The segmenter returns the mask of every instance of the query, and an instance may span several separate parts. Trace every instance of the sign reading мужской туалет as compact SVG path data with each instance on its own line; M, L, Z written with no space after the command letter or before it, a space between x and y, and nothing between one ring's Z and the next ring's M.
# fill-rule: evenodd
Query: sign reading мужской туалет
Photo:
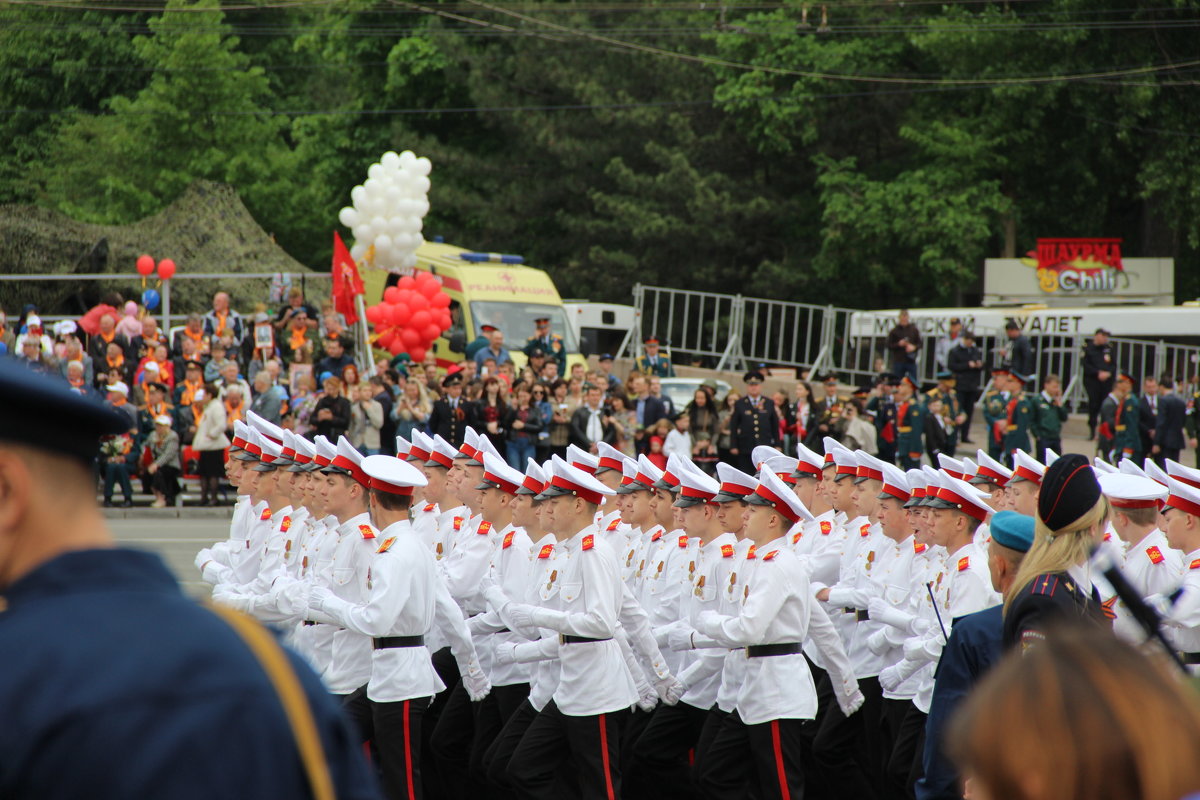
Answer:
M1018 259L985 259L983 306L1037 303L1053 306L1078 306L1112 304L1141 304L1174 305L1174 262L1168 258L1123 258L1122 240L1115 238L1046 238L1037 240L1037 247Z

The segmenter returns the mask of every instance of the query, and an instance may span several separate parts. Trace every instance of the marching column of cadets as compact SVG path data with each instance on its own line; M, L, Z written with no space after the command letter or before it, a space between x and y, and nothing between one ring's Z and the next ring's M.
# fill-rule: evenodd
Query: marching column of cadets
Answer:
M595 456L576 449L518 472L498 456L486 437L467 427L461 447L417 431L396 443L398 456L362 456L345 440L305 440L252 414L237 427L227 471L239 494L228 539L201 551L195 560L215 599L281 628L353 719L389 797L960 798L961 786L941 751L942 728L957 701L1001 651L1001 598L1030 543L1046 466L1018 448L1011 469L986 452L906 471L826 438L823 456L799 443L794 456L760 445L750 454L757 476L720 463L716 479L674 454L663 469L601 443ZM1094 467L1113 510L1105 536L1135 587L1165 614L1170 635L1188 664L1200 664L1200 471L1175 463L1097 462ZM1103 580L1083 573L1074 577L1080 598L1094 597L1120 635L1139 641L1140 630ZM1067 602L1048 580L1022 589L1041 603ZM1026 645L1045 617L1033 617L1016 633Z

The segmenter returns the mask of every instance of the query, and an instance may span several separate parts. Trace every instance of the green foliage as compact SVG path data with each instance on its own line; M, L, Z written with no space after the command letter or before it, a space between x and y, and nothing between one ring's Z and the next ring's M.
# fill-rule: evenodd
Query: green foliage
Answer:
M1037 236L1124 236L1126 253L1177 257L1181 299L1200 292L1200 108L1190 101L1191 71L1112 72L1195 59L1195 0L1135 9L1122 0L1047 0L1037 3L860 3L824 6L793 2L779 6L525 3L513 12L491 6L433 5L427 14L403 3L367 1L221 9L217 0L169 0L160 14L0 6L0 135L13 144L0 155L0 202L37 202L88 223L129 223L161 211L198 178L227 183L294 258L324 270L338 211L383 151L412 149L434 161L432 207L424 231L468 247L519 253L553 273L564 294L622 301L635 281L853 306L972 302L984 257L1031 249ZM1089 79L1021 81L1021 77L1091 75Z

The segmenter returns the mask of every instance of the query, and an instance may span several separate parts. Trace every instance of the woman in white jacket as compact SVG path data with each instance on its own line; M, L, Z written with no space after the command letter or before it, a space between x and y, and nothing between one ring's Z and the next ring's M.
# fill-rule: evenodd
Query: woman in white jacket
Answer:
M206 383L203 389L203 399L197 397L192 409L202 408L198 415L192 446L199 454L198 473L200 477L202 494L200 506L218 505L218 493L220 481L224 475L224 454L230 443L225 431L227 421L224 403L220 400L218 388L211 383Z

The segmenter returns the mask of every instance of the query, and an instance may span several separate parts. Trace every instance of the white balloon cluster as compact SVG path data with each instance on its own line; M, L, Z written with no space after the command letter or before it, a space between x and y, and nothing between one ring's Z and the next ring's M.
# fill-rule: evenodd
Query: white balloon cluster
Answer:
M415 252L424 240L422 235L423 219L429 209L428 195L432 165L428 158L415 156L410 150L399 154L389 151L368 169L368 180L351 191L352 206L340 209L339 221L353 232L355 241L350 254L357 261L362 260L374 245L374 265L386 269L413 268L416 264Z

